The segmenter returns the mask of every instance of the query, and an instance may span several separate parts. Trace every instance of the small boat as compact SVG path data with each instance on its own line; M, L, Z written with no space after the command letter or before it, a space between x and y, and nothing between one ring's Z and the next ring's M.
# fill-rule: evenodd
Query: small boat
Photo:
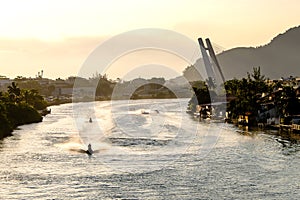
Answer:
M47 116L46 115L51 113L51 109L44 109L38 112L43 116Z
M85 153L89 155L90 156L95 153L97 153L100 151L98 150L93 150L90 143L89 145L88 143L88 149L87 150L83 149L76 149L74 148L70 149L70 151L74 151L80 153Z
M150 114L150 111L142 110L141 109L141 114Z
M86 152L88 155L92 155L93 153L93 151L91 147L91 144L88 144L88 150L86 150Z

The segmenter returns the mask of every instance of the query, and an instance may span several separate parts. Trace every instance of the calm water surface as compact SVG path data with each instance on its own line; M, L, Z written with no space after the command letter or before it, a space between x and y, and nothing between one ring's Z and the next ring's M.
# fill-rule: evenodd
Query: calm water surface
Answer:
M137 100L126 101L86 103L68 104L52 107L52 113L44 118L42 123L21 126L19 130L14 131L13 136L0 141L0 199L300 199L300 142L296 139L287 139L277 135L276 131L267 133L262 131L244 132L231 125L206 121L200 123L185 113L186 100ZM80 149L86 150L88 142L98 152L90 156L80 153ZM93 120L92 124L88 121L91 116ZM151 113L142 114L143 110Z

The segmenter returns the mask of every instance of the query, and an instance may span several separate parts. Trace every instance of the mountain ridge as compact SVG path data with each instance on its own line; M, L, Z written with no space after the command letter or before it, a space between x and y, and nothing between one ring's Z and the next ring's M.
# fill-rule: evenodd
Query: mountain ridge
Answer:
M295 27L291 28L284 32L279 34L273 38L270 42L264 45L256 47L238 47L224 51L218 54L217 58L220 64L226 80L245 77L248 72L252 71L253 67L257 67L260 66L263 74L267 77L271 79L277 79L281 77L287 77L291 75L296 76L300 76L300 25Z

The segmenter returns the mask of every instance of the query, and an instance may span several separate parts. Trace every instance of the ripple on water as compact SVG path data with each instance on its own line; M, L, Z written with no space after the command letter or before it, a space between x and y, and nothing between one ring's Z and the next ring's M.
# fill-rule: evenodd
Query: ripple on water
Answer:
M236 132L236 128L230 125L212 124L202 123L198 124L198 132L194 132L197 122L180 111L176 103L169 100L159 100L160 104L154 108L163 107L163 112L154 114L151 120L142 120L146 116L137 116L134 120L141 120L142 130L151 128L161 130L160 134L143 137L130 137L121 131L108 114L111 107L108 102L96 102L96 122L104 124L106 132L104 140L99 141L94 138L89 138L95 147L105 146L106 149L90 157L84 154L69 151L67 147L74 143L79 149L87 146L81 142L79 132L72 118L72 104L67 104L53 107L51 114L46 117L42 123L23 126L10 137L0 142L0 199L300 199L299 174L298 167L300 163L299 143L276 135L263 132L250 132L250 134L241 134ZM130 114L137 114L134 109L150 108L155 105L151 100L130 101ZM116 110L121 110L124 114L129 106L124 102L117 102ZM85 114L85 103L78 103L82 108L83 121L90 114L88 109ZM161 123L163 116L167 116L168 120ZM210 146L206 144L211 141L216 143ZM128 129L134 129L133 122ZM172 135L178 128L184 128ZM90 136L88 130L85 135Z

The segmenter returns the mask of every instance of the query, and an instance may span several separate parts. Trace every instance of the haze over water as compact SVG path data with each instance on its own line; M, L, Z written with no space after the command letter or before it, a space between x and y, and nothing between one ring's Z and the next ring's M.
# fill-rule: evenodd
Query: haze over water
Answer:
M93 122L89 123L90 110L86 108L92 103L78 103L74 106L82 107L80 122L75 122L72 103L51 107L52 112L44 118L43 122L35 124L25 125L14 131L14 136L4 139L0 144L0 199L154 199L300 199L299 181L300 149L299 141L286 139L276 135L276 132L269 133L260 131L244 132L231 125L219 123L199 122L184 112L179 105L187 105L188 99L177 100L144 100L108 102L98 102L94 104ZM76 151L80 149L86 149L88 143L92 143L93 148L100 151L91 156ZM151 114L141 114L142 109L149 110Z

